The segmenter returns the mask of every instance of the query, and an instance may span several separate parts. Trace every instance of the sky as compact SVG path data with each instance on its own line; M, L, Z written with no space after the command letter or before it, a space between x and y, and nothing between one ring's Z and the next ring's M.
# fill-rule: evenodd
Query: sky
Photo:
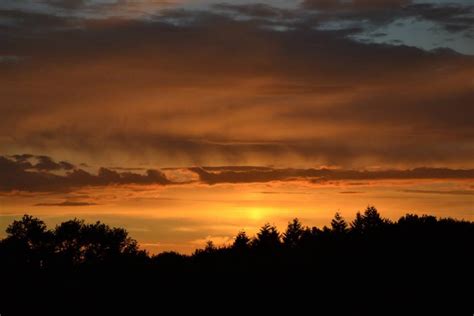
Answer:
M288 221L297 216L307 225L323 227L338 210L348 220L369 205L375 205L383 215L394 220L406 213L425 214L474 220L474 3L470 0L231 0L134 0L0 0L0 237L10 222L26 213L42 218L50 227L75 217L126 228L142 247L153 253L171 250L189 253L211 239L217 244L228 244L240 229L253 234L267 221L283 229Z

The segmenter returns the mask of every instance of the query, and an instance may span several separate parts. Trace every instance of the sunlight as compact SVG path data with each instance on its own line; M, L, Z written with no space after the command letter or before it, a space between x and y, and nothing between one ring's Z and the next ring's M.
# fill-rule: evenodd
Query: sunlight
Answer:
M247 210L248 218L254 221L261 221L264 217L266 213L269 213L263 208L256 207L254 208L250 208Z

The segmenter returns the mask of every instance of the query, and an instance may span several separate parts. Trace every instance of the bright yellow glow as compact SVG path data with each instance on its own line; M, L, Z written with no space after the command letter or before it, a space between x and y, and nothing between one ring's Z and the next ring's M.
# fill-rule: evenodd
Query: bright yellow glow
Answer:
M360 184L311 185L303 182L206 186L202 185L124 187L116 186L112 187L83 189L77 193L83 201L85 196L89 196L87 200L95 205L70 207L34 206L39 203L51 203L64 201L64 194L12 194L8 196L0 196L0 236L4 236L6 226L26 212L43 219L50 228L63 221L76 217L91 222L99 220L116 227L123 227L148 250L153 253L173 250L191 254L196 248L204 247L207 240L213 240L216 245L231 243L234 236L242 229L250 236L254 236L261 226L267 222L276 225L281 233L285 230L287 223L297 216L305 225L321 227L328 224L337 210L350 222L357 211L362 211L370 204L375 205L384 217L395 219L406 213L431 214L441 217L453 217L473 220L472 206L473 195L456 195L472 185L472 182L460 181L448 184L434 181L379 181L374 183ZM432 190L443 190L454 193L438 195L431 194ZM416 190L426 190L426 194Z
M248 218L252 220L257 221L262 220L264 216L264 212L266 212L261 208L251 208L247 210Z

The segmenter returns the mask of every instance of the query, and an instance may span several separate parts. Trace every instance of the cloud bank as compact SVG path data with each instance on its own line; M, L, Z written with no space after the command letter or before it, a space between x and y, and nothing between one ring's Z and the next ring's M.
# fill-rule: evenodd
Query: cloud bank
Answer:
M472 3L460 1L449 4L442 1L324 1L308 0L287 6L236 2L225 4L217 1L208 6L193 6L185 1L169 6L149 6L147 10L130 9L128 1L46 1L34 6L27 0L0 4L0 24L1 56L26 56L14 62L0 62L0 124L0 146L6 155L21 152L45 153L68 161L102 165L156 165L161 167L216 165L274 165L279 167L335 165L345 169L360 169L373 166L385 168L410 169L423 166L462 169L474 168L474 109L471 105L474 98L474 57L448 48L458 36L466 46L472 45ZM442 42L442 50L430 50L386 42L360 41L353 37L365 32L376 34L387 25L404 23L403 18L432 23L453 35L453 41ZM65 169L45 160L37 163L43 172ZM151 1L140 1L145 7ZM392 30L384 30L392 37Z
M66 162L57 163L49 157L45 156L21 155L16 155L11 157L0 156L0 191L5 192L18 191L41 192L66 192L84 187L99 186L136 184L141 185L167 185L171 183L161 171L149 169L145 174L141 174L129 172L118 172L105 168L100 168L97 174L93 174L86 171ZM65 170L65 174L57 174L50 171L60 169ZM32 158L37 158L40 162L33 164L28 160Z
M177 185L200 184L211 185L226 184L267 183L274 182L303 181L313 184L323 185L328 183L344 181L414 180L427 179L450 180L474 180L474 169L422 168L418 168L406 170L385 170L367 171L338 169L314 168L305 169L289 168L282 169L260 166L238 166L175 168L167 168L166 172L176 172L188 180L173 181L168 178L164 172L156 169L148 169L144 173L120 172L107 168L101 167L96 174L86 171L66 162L58 163L48 156L16 155L10 157L0 156L0 192L13 192L17 191L34 192L67 192L89 187L101 187L121 185ZM67 201L59 203L54 203L50 206L84 206L81 202L73 201ZM43 167L44 161L48 161L51 168L47 170ZM40 162L34 164L29 161L37 158ZM52 167L61 166L61 173L57 173L58 169ZM193 177L185 172L197 175L197 177Z

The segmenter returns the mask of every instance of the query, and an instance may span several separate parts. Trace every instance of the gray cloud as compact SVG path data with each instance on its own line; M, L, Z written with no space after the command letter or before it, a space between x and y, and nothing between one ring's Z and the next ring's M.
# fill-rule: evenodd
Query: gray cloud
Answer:
M422 168L403 170L386 170L368 171L337 169L319 169L277 168L261 166L209 166L207 167L192 167L187 170L196 174L200 183L211 185L226 183L265 183L275 181L292 181L299 180L319 184L341 181L347 181L351 184L356 184L352 181L404 180L427 179L439 179L474 180L474 169ZM37 169L30 163L21 159L32 155L16 155L17 159L10 157L0 156L0 171L2 175L0 182L0 191L5 192L17 191L40 192L68 192L79 188L95 186L122 185L132 184L145 185L177 185L191 182L171 182L162 171L149 169L143 174L128 172L121 172L101 167L96 175L75 167L71 170L66 170L64 175L56 174L42 169ZM66 201L56 205L61 206L81 206L85 204L72 205L76 201ZM167 171L172 171L177 169L166 168ZM340 193L349 193L354 191L348 191ZM48 157L53 162L55 161Z
M146 21L124 17L99 19L3 10L0 16L14 20L17 24L1 27L0 36L9 56L32 56L16 65L0 64L0 91L3 101L0 105L0 146L16 151L68 152L68 159L79 154L100 160L100 165L115 165L121 161L107 161L108 157L123 157L128 160L141 159L160 165L254 164L259 165L333 165L355 168L371 165L389 166L396 164L408 168L427 166L472 167L473 146L472 79L469 74L474 68L474 58L444 51L429 52L409 47L358 43L346 37L355 30L326 31L315 29L321 21L335 14L329 10L320 17L309 9L289 12L264 5L233 5L219 7L257 17L238 21L231 16L210 11L168 10ZM458 9L437 11L439 7L404 5L399 11L392 8L400 2L355 1L352 6L371 9L371 14L382 17L382 4L389 4L390 13L404 11L406 15L424 14L425 18L440 21L460 17ZM279 32L264 27L272 19L292 27L291 31ZM188 23L168 23L172 19Z
M342 0L305 0L303 3L304 6L308 8L313 8L321 10L383 10L399 8L407 5L411 3L411 0L348 0L350 1Z
M88 4L86 0L42 0L42 2L50 5L68 9L77 9L83 7Z
M42 171L50 171L71 170L77 167L67 161L63 161L55 162L51 157L43 155L22 154L20 155L12 155L6 158L12 160L24 169L28 169Z
M64 202L54 203L40 203L33 205L36 206L53 206L70 207L89 206L98 205L95 203L86 202L74 201L62 201Z
M306 180L313 183L323 183L329 181L373 180L396 180L419 179L474 179L474 169L464 170L458 170L443 168L419 168L407 170L358 171L354 170L324 169L278 169L262 170L230 171L225 169L218 171L209 172L198 167L188 169L198 174L201 182L211 185L222 183L257 183L277 181Z
M417 4L409 6L404 11L405 16L415 16L438 23L443 26L447 30L453 32L458 32L468 30L473 30L474 18L474 4L457 4L438 5L426 3L424 4Z
M362 0L344 1L322 0L305 0L303 4L304 8L315 12L321 28L352 31L351 37L356 40L383 43L391 45L408 45L422 48L427 50L440 49L447 47L463 53L473 55L472 38L474 34L474 3L467 1L426 1L422 2L409 0L403 1L394 0L382 1ZM422 38L416 42L414 34Z
M292 10L279 8L263 3L243 4L218 3L212 6L215 9L237 13L246 16L262 18L269 18L273 19L277 18L282 19L289 18L293 18L297 17Z
M212 172L207 171L202 168L196 167L188 169L198 174L201 182L212 185L222 183L252 183L278 181L305 180L315 183L323 183L329 181L375 180L396 180L419 179L474 179L474 169L463 170L459 170L443 168L419 168L407 170L358 171L354 170L326 169L281 169L253 170L230 171L224 167L220 172L218 168L214 168Z
M343 194L361 194L365 192L360 191L342 191L338 193Z
M38 168L30 163L2 156L0 156L0 172L2 176L0 179L0 191L6 192L13 191L48 192L66 192L78 188L92 186L104 186L116 184L120 185L133 184L138 184L142 185L149 184L167 185L171 183L161 171L157 170L147 170L145 174L140 174L129 172L118 172L105 168L100 168L97 174L92 174L82 169L74 168L70 171L66 171L65 175L60 175L49 172L56 169L51 167L66 165L68 167L73 165L67 163L57 164L50 157L42 158L49 162L46 170L42 167Z
M24 57L18 56L0 55L0 63L15 63L20 62L23 58Z
M76 167L72 164L65 161L56 162L51 159L50 157L46 156L36 156L37 160L38 158L38 163L36 163L33 167L38 170L46 171L59 170L71 170L75 168Z
M410 189L406 189L408 190L404 190L401 192L410 193L429 194L437 194L456 195L474 195L474 190L422 190Z

